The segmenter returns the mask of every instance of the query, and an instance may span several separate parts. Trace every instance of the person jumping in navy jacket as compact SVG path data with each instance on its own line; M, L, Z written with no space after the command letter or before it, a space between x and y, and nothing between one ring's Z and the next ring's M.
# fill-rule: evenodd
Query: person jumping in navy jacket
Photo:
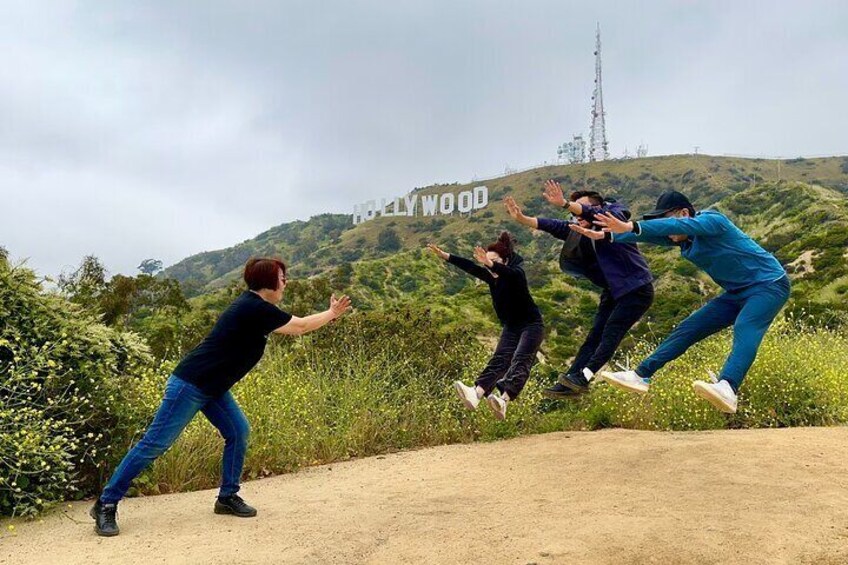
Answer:
M735 413L737 408L737 392L755 358L764 335L790 295L790 283L785 270L776 258L765 250L721 213L712 210L696 211L686 196L676 191L667 191L660 196L655 210L645 215L642 222L625 221L608 214L598 216L594 222L603 228L603 234L577 226L571 228L591 238L605 237L615 243L643 242L679 247L682 256L706 272L725 292L711 300L680 323L648 358L633 371L601 373L607 381L626 390L646 392L655 372L684 353L692 345L729 326L734 326L733 346L716 383L695 380L694 391L724 413Z
M565 242L560 258L560 267L565 273L585 278L602 289L600 300L592 328L567 371L559 376L559 383L544 391L547 396L555 398L569 398L587 391L591 379L613 356L629 330L637 323L650 307L654 298L653 278L645 260L635 244L615 245L602 239L597 241L580 235L569 228L572 222L557 219L537 218L524 215L512 197L506 197L505 202L509 215L523 225L544 231ZM574 191L566 202L560 184L550 179L545 185L544 197L553 205L568 209L585 229L592 230L594 218L601 214L608 214L623 220L629 219L631 213L624 205L593 191Z
M475 247L474 256L479 266L468 260L445 252L433 243L427 247L442 259L486 283L489 287L495 311L503 327L497 347L492 357L472 387L456 380L454 387L461 401L470 409L475 409L484 396L497 419L504 420L508 403L515 400L525 386L544 336L544 328L541 314L530 293L522 264L524 259L514 251L515 240L508 232L502 232L497 241L486 248Z

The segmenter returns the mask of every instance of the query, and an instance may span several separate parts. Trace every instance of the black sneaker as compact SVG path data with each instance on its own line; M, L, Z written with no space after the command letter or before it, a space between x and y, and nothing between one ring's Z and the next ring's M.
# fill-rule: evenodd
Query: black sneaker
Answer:
M226 497L218 497L215 503L214 510L215 514L229 514L241 517L253 517L257 515L257 510L246 503L239 495L234 494Z
M544 390L542 394L548 398L559 399L576 399L584 393L577 392L561 384L558 383L553 386Z
M564 374L559 375L559 383L577 393L583 393L589 391L589 382L583 375L577 374Z
M119 535L119 528L116 521L117 513L117 503L104 504L98 498L88 514L95 520L95 530L98 535L109 537Z

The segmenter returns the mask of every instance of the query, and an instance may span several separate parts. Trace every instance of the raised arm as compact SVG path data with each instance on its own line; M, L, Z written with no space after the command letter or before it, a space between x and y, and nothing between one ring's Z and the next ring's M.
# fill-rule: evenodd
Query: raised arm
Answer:
M579 215L582 211L581 205L575 202L566 201L560 183L552 179L547 181L544 184L543 196L549 203L557 207L569 210L572 214Z
M584 228L576 224L570 224L570 229L577 232L586 237L596 240L606 239L611 242L624 243L649 243L668 247L677 245L667 237L640 237L636 234L632 232L615 233L611 231L600 231Z
M505 279L521 277L526 277L523 268L519 266L512 266L501 263L493 263L492 267L492 271Z
M652 236L638 235L632 232L618 233L606 232L605 235L609 237L611 242L622 243L647 243L667 247L671 247L679 245L672 241L666 236Z
M628 219L625 215L626 209L621 206L599 206L589 205L577 202L566 201L560 184L552 179L545 182L543 196L550 204L567 210L572 214L593 223L595 216L608 212L623 220Z
M316 330L331 322L344 314L350 308L351 304L350 298L346 296L337 299L334 293L330 299L330 306L326 311L308 316L304 317L292 317L290 321L281 327L273 331L278 334L299 336Z
M695 217L675 218L663 218L638 222L634 231L640 236L649 237L676 235L703 236L714 236L719 235L727 231L727 222L723 216L716 214L701 214Z
M436 256L475 277L488 283L493 280L491 273L486 269L478 265L467 259L450 254L444 251L436 245L431 243L426 246L431 250Z
M509 216L521 224L534 229L539 229L537 218L524 215L520 207L516 202L513 197L508 196L504 198L504 204Z
M723 216L716 214L702 214L695 217L671 218L662 218L637 222L623 221L607 213L596 217L595 223L603 227L604 231L618 235L632 233L635 237L635 241L647 240L647 238L665 237L673 235L702 236L713 236L723 234L727 229L727 221ZM621 241L620 237L616 238Z
M486 269L478 265L467 259L450 254L449 257L448 262L453 265L471 275L487 283L493 280L491 273Z

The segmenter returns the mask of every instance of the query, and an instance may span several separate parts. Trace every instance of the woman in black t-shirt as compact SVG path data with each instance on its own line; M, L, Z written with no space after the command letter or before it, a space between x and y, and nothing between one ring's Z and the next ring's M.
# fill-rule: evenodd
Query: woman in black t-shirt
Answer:
M456 380L454 387L461 401L470 409L475 409L483 397L487 397L487 402L497 418L501 420L505 419L508 402L516 399L526 383L544 336L544 328L541 314L530 293L523 267L523 258L514 252L514 240L508 232L502 232L497 241L486 248L475 247L474 256L479 265L468 260L445 252L434 244L427 245L437 256L484 282L489 286L495 311L503 327L497 347L491 359L472 387Z
M256 516L256 510L244 502L237 494L246 450L249 428L247 420L229 390L255 366L263 355L269 334L301 335L316 330L344 314L350 306L350 298L331 296L329 310L302 318L292 316L275 306L281 301L286 284L286 266L281 260L264 259L250 259L245 266L244 279L248 287L221 315L209 335L196 347L184 357L168 380L163 400L144 436L125 456L89 513L96 521L95 530L99 535L110 536L119 534L116 518L117 503L123 498L133 479L174 443L199 410L217 428L225 440L220 491L214 507L215 513L247 517Z

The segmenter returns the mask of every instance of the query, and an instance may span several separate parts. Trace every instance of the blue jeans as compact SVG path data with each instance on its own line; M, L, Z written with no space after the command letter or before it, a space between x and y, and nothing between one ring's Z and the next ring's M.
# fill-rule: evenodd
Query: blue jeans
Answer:
M102 503L116 503L124 497L133 480L158 457L166 452L199 410L219 431L225 440L222 470L222 479L219 496L228 496L239 491L239 483L244 461L249 433L248 421L229 391L217 398L203 393L198 387L171 374L167 382L163 399L151 424L140 441L128 452L112 476L100 497Z
M790 291L789 279L785 276L776 281L754 285L738 292L726 292L708 302L680 323L659 346L655 352L642 362L636 371L642 378L651 378L655 372L671 361L682 355L692 345L733 324L734 332L732 349L721 371L720 379L728 381L734 391L738 389L754 361L761 342L768 328L788 299Z

